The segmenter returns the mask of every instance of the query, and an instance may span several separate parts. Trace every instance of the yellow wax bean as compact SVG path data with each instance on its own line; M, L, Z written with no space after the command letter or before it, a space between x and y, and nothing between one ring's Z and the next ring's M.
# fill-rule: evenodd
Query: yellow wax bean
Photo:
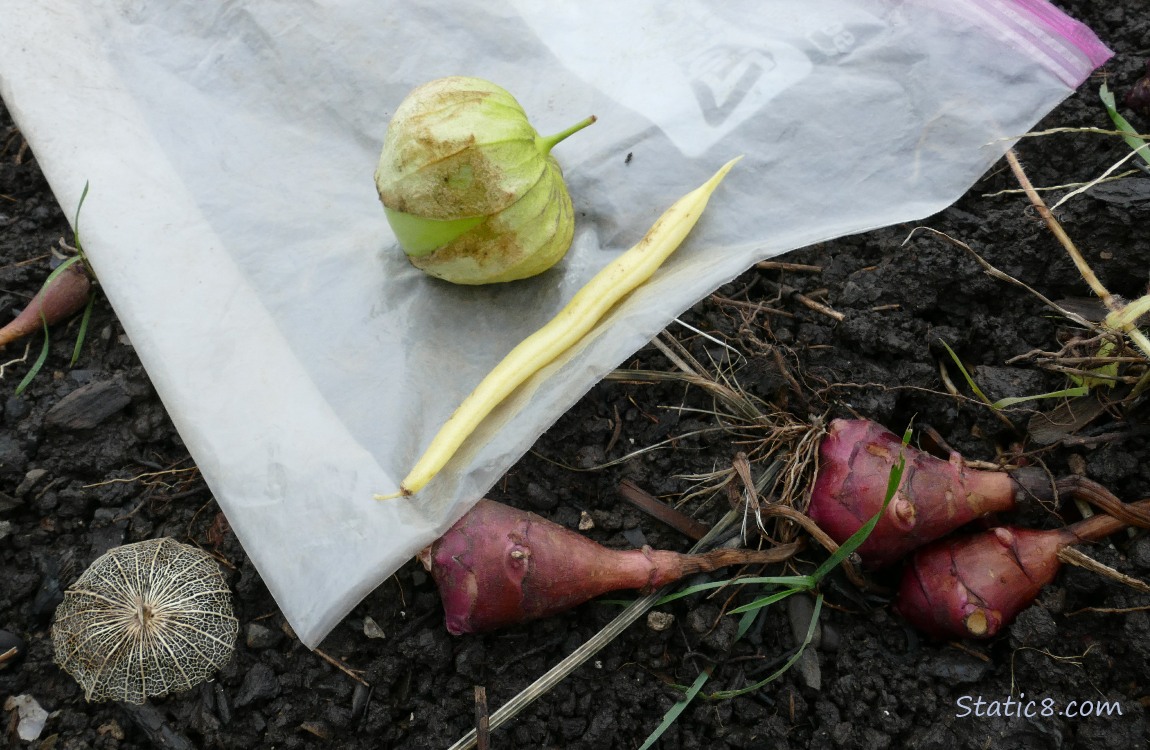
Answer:
M530 377L580 341L617 302L649 278L680 245L697 222L717 186L736 162L737 157L726 164L704 184L678 200L661 216L636 245L618 257L587 282L557 315L518 345L500 361L455 410L433 439L422 456L401 484L400 491L374 497L383 500L415 494L439 472L483 419L514 390Z

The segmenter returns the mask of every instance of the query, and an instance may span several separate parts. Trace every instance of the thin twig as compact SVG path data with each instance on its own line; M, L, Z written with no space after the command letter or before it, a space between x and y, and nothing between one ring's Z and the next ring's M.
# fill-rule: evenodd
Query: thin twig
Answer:
M776 270L798 272L820 273L824 270L822 266L795 263L779 261L771 261L761 261L755 264L755 268L759 270Z
M27 361L30 352L31 342L29 341L26 345L22 356L0 364L0 379L3 379L5 370L10 366L23 363Z
M1058 551L1058 559L1063 562L1077 566L1124 584L1142 593L1150 593L1150 585L1141 580L1122 573L1090 557L1074 547L1065 547Z
M1124 303L1118 298L1111 294L1098 278L1068 235L1032 186L1013 149L1007 151L1006 157L1017 179L1033 205L1055 236L1067 251L1083 279L1103 302L1111 313L1106 322L1110 326L1127 335L1146 356L1150 359L1150 340L1134 326L1138 312L1131 316L1123 315Z
M1134 169L1102 178L1095 179L1088 182L1081 182L1033 188L1038 192L1052 192L1082 188L1088 188L1100 184L1118 181L1139 174L1141 170ZM988 198L997 197L1008 195L1025 194L1025 190L1018 188L1013 189L1005 189L990 193L984 193L981 197Z
M617 489L621 496L633 505L692 539L696 542L707 534L709 527L657 499L632 481L628 479L622 481Z
M684 373L690 376L699 377L698 373L677 353L671 350L672 349L657 336L651 343L678 368ZM675 341L672 337L671 341Z
M1025 192L1031 203L1045 222L1051 231L1067 251L1083 279L1111 311L1117 307L1113 297L1097 277L1076 246L1035 190L1018 159L1014 149L1009 149L1006 154L1006 158L1017 180Z
M798 301L810 309L833 319L838 322L845 320L845 315L819 302L791 287L783 284L778 284L780 291L784 294L791 295Z
M489 750L489 717L487 700L485 687L476 685L474 690L475 700L476 742L478 750Z
M1039 131L1032 131L1015 136L1009 136L997 139L992 142L1001 143L1018 140L1025 138L1042 137L1057 134L1093 134L1109 136L1132 136L1136 138L1150 140L1150 134L1143 135L1117 130L1106 129L1094 127L1070 126L1062 126Z
M715 294L712 294L710 300L721 305L727 305L750 310L756 312L763 312L772 315L777 315L792 319L796 316L793 313L768 306L762 302L751 302L732 299Z
M326 653L319 648L309 649L322 659L338 669L357 682L370 689L371 685L365 679L360 676L362 670L356 670L350 667ZM298 640L298 637L290 624L285 621L281 626L281 630L290 637Z
M114 478L95 483L83 485L81 489L87 489L120 483L131 483L143 479L147 479L162 476L194 472L198 471L197 465L192 467L169 469L160 471L143 473L131 477L121 478Z
M604 451L605 456L610 454L620 438L622 430L622 422L617 405L613 405L613 411L614 417L612 433Z
M1150 610L1150 605L1115 608L1101 607L1087 607L1072 611L1066 613L1066 616L1075 616L1086 613L1123 614L1146 611Z
M675 318L674 322L696 334L726 349L731 352L738 358L742 358L742 354L739 350L714 336L703 331L683 321L679 318Z
M942 359L938 360L939 373L941 381L949 394L956 397L960 395L958 390L950 376L945 363Z
M1106 170L1098 177L1085 184L1074 189L1059 199L1051 209L1056 210L1073 198L1085 192L1095 186L1107 181L1112 178L1112 173L1129 160L1139 155L1140 151L1132 151ZM1138 164L1141 169L1146 165ZM1144 145L1141 149L1145 149Z
M1026 354L1017 356L1006 362L1006 364L1011 364L1016 361L1022 361L1033 356L1035 363L1056 362L1064 366L1077 365L1084 365L1088 367L1103 367L1107 365L1133 363L1146 363L1143 357L1127 356L1064 356L1038 351L1033 351ZM1090 376L1098 376L1093 371Z
M23 260L14 262L0 267L0 272L5 272L9 270L31 265L45 261L51 257L51 253L48 253ZM4 196L14 201L16 200L8 196Z

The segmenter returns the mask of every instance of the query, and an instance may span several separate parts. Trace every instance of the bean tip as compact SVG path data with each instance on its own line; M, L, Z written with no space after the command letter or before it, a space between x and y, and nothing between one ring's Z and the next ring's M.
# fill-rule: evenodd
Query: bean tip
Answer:
M738 162L742 159L744 155L740 155L733 158L724 164L704 186L713 190L718 183L724 179L727 174L734 166Z

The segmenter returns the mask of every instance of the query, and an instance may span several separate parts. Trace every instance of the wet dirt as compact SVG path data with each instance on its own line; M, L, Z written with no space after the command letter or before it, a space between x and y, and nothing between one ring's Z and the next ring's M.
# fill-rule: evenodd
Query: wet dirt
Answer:
M596 602L543 621L483 636L448 636L433 583L413 561L361 603L313 653L295 640L204 484L106 300L98 297L80 360L68 366L78 323L54 330L46 366L21 396L13 393L42 345L7 347L0 384L0 628L24 639L24 657L0 669L0 696L31 695L50 715L38 741L16 740L14 712L3 713L0 744L45 748L447 748L475 725L474 687L484 686L492 711L592 636L619 611L618 603ZM710 680L656 746L664 748L1136 748L1150 744L1150 595L1069 565L1005 633L988 642L940 643L918 635L890 611L887 594L861 592L840 574L824 580L820 639L794 667L763 688L730 700L707 699L712 692L744 688L772 674L795 651L810 614L809 598L772 606L740 640L725 610L750 599L750 592L684 599L657 608L674 618L664 631L638 623L491 737L491 747L637 748L702 671ZM940 341L947 342L991 399L1057 391L1068 379L1019 355L1053 350L1078 330L1024 289L987 275L968 251L906 224L803 249L777 260L812 268L753 268L694 308L666 333L702 364L721 370L747 393L801 421L856 413L900 431L911 421L932 427L966 457L990 461L1027 455L1057 476L1080 472L1128 500L1150 497L1150 468L1144 398L1114 406L1059 444L1042 444L1029 432L1031 412L1052 410L1057 400L1030 402L1007 412L1009 425L974 397ZM139 707L86 703L78 684L53 664L49 624L62 592L97 555L118 544L163 536L198 545L223 560L241 628L235 658L210 684ZM637 377L606 379L554 425L490 495L576 528L584 511L595 523L587 533L608 546L690 547L689 540L622 500L617 489L624 478L671 502L697 486L688 476L729 468L739 451L754 453L763 435L720 429L709 394L678 381L648 382ZM967 244L1000 270L1074 309L1099 309L1068 255L1020 194L1004 160L950 209L919 223ZM48 251L70 233L66 217L4 110L0 120L0 314L5 319L26 304L48 271ZM1057 216L1109 290L1132 299L1146 293L1150 260L1150 176L1143 173L1092 189L1059 209ZM1112 126L1096 95L1104 77L1120 96L1144 71L1150 20L1139 0L1116 3L1060 2L1118 53L1105 69L1038 126ZM1059 185L1095 177L1127 153L1121 140L1087 133L1023 139L1016 151L1035 185ZM1150 581L1150 534L1119 534L1085 551L1121 572ZM675 372L676 366L659 346L649 345L620 369ZM1001 520L1046 528L1062 522L1049 509L1031 505ZM728 508L722 494L686 507L709 524ZM798 557L802 570L826 556L812 546ZM893 584L895 572L869 576L880 587Z

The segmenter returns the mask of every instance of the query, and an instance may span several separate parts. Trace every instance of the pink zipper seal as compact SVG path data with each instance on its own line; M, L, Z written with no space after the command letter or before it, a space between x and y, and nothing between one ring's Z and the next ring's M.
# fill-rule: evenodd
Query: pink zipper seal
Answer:
M1086 80L1092 72L1112 57L1114 53L1102 42L1088 26L1072 18L1045 0L968 0L968 2L989 17L994 27L1006 36L1009 41L1041 61L1067 85L1076 88Z

